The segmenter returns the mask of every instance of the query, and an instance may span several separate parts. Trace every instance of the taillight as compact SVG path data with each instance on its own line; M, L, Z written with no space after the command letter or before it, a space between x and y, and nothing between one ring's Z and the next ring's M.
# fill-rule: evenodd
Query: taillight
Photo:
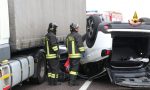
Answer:
M102 50L101 54L102 58L104 56L111 55L111 50Z
M106 50L105 53L105 55L110 55L111 54L111 50Z

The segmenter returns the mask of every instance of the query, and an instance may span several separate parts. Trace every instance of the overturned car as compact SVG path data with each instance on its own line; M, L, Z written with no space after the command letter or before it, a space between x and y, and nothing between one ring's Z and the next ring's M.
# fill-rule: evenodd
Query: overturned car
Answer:
M90 79L90 80L98 78L107 74L110 78L111 82L117 85L128 87L150 87L150 57L150 23L146 21L150 21L147 18L139 19L132 20L132 22L125 23L119 22L115 22L107 23L103 21L98 17L100 16L92 15L94 16L90 16L87 20L87 31L85 36L83 37L84 43L86 50L80 61L80 72L79 76L83 78Z
M81 60L81 70L89 76L88 78L93 79L100 77L107 73L112 83L123 86L128 87L150 87L150 58L150 24L144 21L149 20L144 18L142 19L135 19L139 21L136 21L132 20L132 22L125 23L119 22L110 23L102 22L99 21L101 20L95 20L98 19L98 16L93 16L92 15L91 20L88 21L89 26L87 29L87 36L85 42L86 50L85 54ZM99 24L98 24L98 28L94 28L96 27L94 23L101 23Z
M150 25L148 25L145 23L135 26L133 26L128 23L119 23L117 24L111 24L109 25L109 29L106 31L110 32L113 39L112 48L112 53L111 58L106 67L108 74L111 80L111 82L116 83L114 84L130 87L150 87L150 79L149 75L150 69L149 65L150 51ZM103 27L102 23L101 26Z

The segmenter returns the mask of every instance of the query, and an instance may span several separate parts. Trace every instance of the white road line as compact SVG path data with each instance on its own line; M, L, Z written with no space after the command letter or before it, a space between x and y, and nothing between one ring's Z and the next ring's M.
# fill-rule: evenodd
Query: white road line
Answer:
M79 90L87 90L87 89L90 85L92 82L92 81L87 80L81 87Z

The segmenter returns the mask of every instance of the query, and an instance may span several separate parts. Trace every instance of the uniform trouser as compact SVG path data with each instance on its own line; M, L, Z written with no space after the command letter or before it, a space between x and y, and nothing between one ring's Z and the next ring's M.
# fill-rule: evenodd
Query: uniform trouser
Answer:
M73 58L74 59L70 58L70 74L70 81L75 81L76 79L79 67L79 64L80 58L75 59ZM75 73L71 73L71 72L73 72Z
M59 69L59 60L57 59L47 59L49 69L48 67L48 80L49 84L57 84L58 77Z

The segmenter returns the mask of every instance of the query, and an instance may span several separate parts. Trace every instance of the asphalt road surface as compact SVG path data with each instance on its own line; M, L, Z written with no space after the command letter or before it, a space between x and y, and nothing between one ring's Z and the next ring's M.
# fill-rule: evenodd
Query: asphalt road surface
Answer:
M99 79L91 81L86 80L82 79L78 79L78 80L80 84L79 86L70 87L67 82L63 82L61 85L57 86L50 86L46 83L48 82L44 82L44 83L39 85L35 85L30 83L27 83L27 82L21 85L19 85L15 86L12 90L150 90L150 89L135 89L122 87L115 85L111 84L109 79L107 78L109 77L104 77L103 79Z

